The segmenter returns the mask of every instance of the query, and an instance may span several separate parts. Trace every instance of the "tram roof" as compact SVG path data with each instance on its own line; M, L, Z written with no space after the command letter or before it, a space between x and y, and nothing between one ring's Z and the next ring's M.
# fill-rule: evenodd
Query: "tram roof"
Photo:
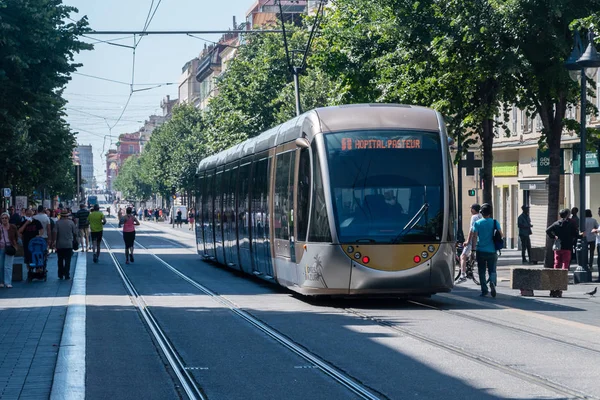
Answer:
M335 132L365 129L415 129L431 131L439 131L440 127L439 113L429 108L409 105L391 104L353 104L349 105L334 106L314 109L266 131L259 135L218 153L201 160L198 168L203 170L217 167L259 152L265 151L280 144L289 142L303 136L303 132L308 133L311 140L313 134L319 132L326 134Z

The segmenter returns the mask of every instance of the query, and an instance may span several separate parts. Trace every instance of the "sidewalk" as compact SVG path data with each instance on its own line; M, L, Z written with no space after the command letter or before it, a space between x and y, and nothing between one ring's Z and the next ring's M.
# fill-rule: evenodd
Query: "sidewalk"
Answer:
M13 289L0 288L0 399L45 399L50 397L54 374L72 282L59 280L57 276L57 254L50 254L48 261L48 278L46 282L40 281L26 282L26 268L23 266L23 282L13 282ZM70 275L74 275L77 257L73 257Z

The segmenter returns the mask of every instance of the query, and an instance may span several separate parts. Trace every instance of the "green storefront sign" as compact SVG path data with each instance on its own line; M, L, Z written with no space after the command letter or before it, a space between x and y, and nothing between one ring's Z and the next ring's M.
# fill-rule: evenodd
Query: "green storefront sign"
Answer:
M598 153L594 152L586 152L586 173L600 173L600 164L598 156ZM580 174L580 158L579 151L575 150L574 151L573 170L574 174Z
M539 148L537 151L537 175L549 175L550 169L550 161L549 150L541 151ZM564 149L560 149L560 174L564 174Z

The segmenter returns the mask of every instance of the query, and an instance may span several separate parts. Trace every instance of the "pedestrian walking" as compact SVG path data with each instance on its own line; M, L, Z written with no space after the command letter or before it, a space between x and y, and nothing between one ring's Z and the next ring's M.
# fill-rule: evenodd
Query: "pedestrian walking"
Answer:
M100 247L102 239L103 233L103 227L106 223L106 219L98 204L93 206L93 210L90 214L89 219L91 234L93 253L93 262L97 263L99 258L100 252Z
M598 228L598 224L597 220L593 218L592 210L586 208L585 213L586 218L583 233L585 236L587 241L589 254L588 262L588 266L591 272L593 268L594 253L596 246L596 234L594 233Z
M58 279L70 279L70 270L71 260L73 253L73 243L77 241L78 233L76 225L69 217L69 210L63 210L60 215L61 216L60 220L56 223L57 237L56 243L58 260Z
M43 230L41 237L46 240L47 246L51 236L51 222L42 205L37 207L37 214L32 218L37 220L41 223Z
M89 218L90 213L85 204L81 202L80 208L74 216L77 221L77 225L79 230L79 239L81 250L82 252L87 251L92 249L90 241Z
M600 282L600 229L597 228L592 230L592 233L596 234L595 235L595 242L598 255L597 263L599 274L599 276L596 282ZM598 214L600 217L600 206L598 209Z
M182 212L179 208L176 214L176 223L179 228L183 227L182 226Z
M23 245L24 253L24 261L27 266L32 262L31 253L29 249L29 242L34 238L41 235L43 228L42 224L37 219L33 219L32 216L33 213L31 209L27 209L25 212L25 220L19 229L19 235L21 236Z
M497 274L496 272L497 258L496 246L494 240L497 231L502 238L503 236L500 224L492 217L492 206L485 202L481 207L480 211L483 218L475 222L472 230L469 234L468 242L473 241L477 243L476 254L481 290L481 297L487 296L488 292L486 277L486 268L489 276L489 280L490 290L492 297L496 297Z
M519 215L518 220L519 237L521 242L522 262L524 264L532 263L531 254L531 242L530 237L532 234L532 229L531 219L529 214L530 208L528 205L523 205L521 215ZM527 251L527 259L525 255Z
M12 288L13 261L16 254L18 235L17 228L14 224L10 224L10 213L3 213L0 217L1 224L0 225L0 234L2 237L0 240L0 280L1 278L0 287Z
M126 264L133 263L134 261L133 250L134 252L135 232L135 225L140 225L139 221L133 213L131 206L126 209L126 214L123 218L123 237L125 244L125 250Z
M463 249L460 259L461 275L459 283L463 282L467 280L466 273L466 267L467 261L471 254L473 246L473 241L465 241ZM480 212L481 206L475 203L471 207L471 217L469 233L473 230L475 222L482 218Z
M578 211L580 210L576 207L573 207L570 211L570 218L573 223L574 223L577 230L579 233L580 227L580 220L578 216ZM573 245L571 253L571 260L572 262L576 262L576 257L577 259L576 253L577 239L574 239Z
M559 214L560 219L547 228L546 231L547 235L554 241L553 245L554 257L554 269L569 269L572 251L572 244L580 236L575 222L569 218L570 214L570 209L562 209ZM562 291L550 291L550 296L555 297L562 297Z
M154 216L155 222L158 222L159 220L159 210L157 207L154 211Z
M194 211L195 210L191 209L188 214L189 231L194 229L194 222L195 218Z

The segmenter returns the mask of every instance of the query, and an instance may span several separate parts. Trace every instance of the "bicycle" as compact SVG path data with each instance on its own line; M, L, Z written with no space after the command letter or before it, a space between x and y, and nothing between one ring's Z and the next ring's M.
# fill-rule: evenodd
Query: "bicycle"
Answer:
M471 279L476 285L480 285L478 269L476 263L475 250L472 250L467 260L466 265L466 279ZM458 284L464 282L460 280L461 276L460 261L460 256L462 252L463 247L461 243L460 245L457 245L457 249L456 260L459 267L456 275L454 281ZM460 250L460 253L457 251Z

